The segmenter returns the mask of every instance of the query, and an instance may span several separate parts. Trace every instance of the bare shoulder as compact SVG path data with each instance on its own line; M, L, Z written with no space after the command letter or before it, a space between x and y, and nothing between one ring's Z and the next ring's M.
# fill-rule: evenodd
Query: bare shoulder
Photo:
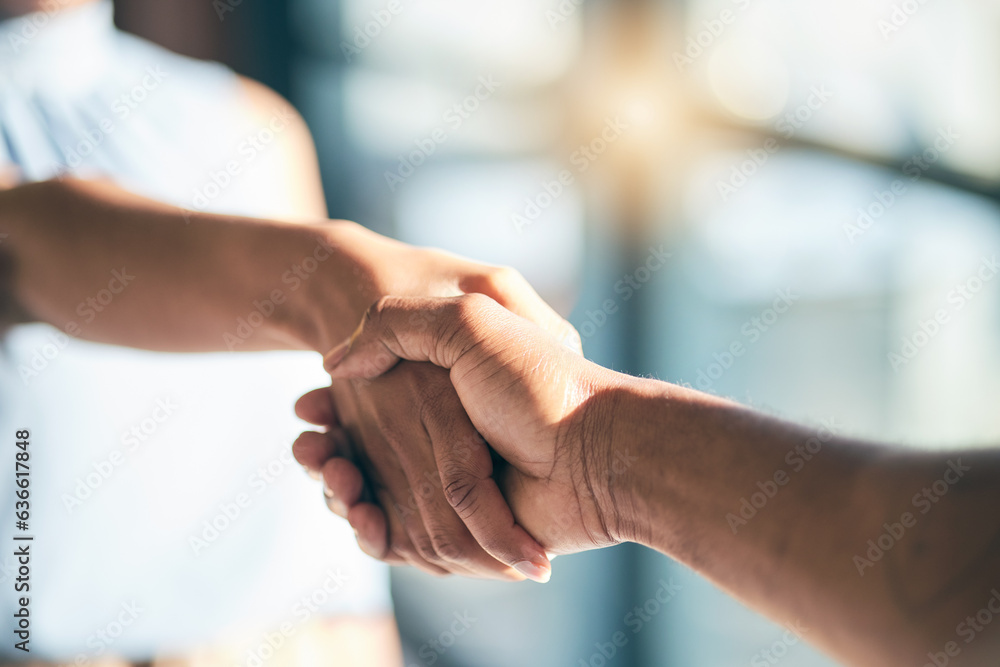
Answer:
M258 138L262 154L266 154L268 187L286 190L292 209L289 216L307 218L326 217L326 207L323 195L315 146L309 129L301 115L289 101L266 85L243 76L238 76L239 93L243 100L242 108L246 109L246 117L242 120L250 127L251 134Z

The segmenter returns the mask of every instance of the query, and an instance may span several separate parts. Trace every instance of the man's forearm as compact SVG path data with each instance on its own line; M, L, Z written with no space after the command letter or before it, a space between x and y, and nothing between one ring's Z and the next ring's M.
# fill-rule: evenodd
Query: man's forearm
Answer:
M640 463L629 469L628 490L618 489L620 524L633 533L624 537L649 545L696 569L739 598L852 664L915 664L956 641L950 664L959 664L995 640L982 635L977 646L968 648L955 630L970 613L973 617L1000 583L998 459L993 454L904 452L848 440L836 434L832 423L810 430L764 416L732 403L662 383L642 380L627 382L615 402L619 407L615 443L635 445Z
M381 300L351 343L326 357L334 379L377 378L401 359L428 361L449 369L456 391L477 430L506 461L500 481L516 519L552 553L569 553L628 540L651 546L697 570L739 598L839 658L857 665L996 664L981 657L997 649L1000 621L1000 460L998 450L922 453L852 441L837 434L833 424L811 429L792 425L708 395L656 381L632 378L589 363L487 297L469 295L455 299L395 298ZM464 469L445 485L458 490L462 502L480 478Z
M10 266L12 297L30 317L64 329L68 334L96 341L167 351L282 349L325 350L351 332L369 302L379 295L373 268L361 247L374 236L350 222L297 224L187 212L101 184L75 182L34 184L0 194L0 232L6 235L0 248Z

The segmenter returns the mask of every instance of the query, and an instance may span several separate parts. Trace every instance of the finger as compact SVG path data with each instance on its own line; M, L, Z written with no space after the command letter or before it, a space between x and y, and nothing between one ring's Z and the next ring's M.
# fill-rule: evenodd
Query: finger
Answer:
M558 339L567 347L582 355L582 340L576 329L544 301L520 272L508 267L496 267L493 272L485 275L480 272L459 282L459 288L468 293L479 293L487 295L512 312L535 323Z
M444 433L435 434L432 439L446 499L478 543L495 559L509 566L527 578L540 583L546 583L551 575L551 565L544 549L515 520L507 502L493 478L493 464L489 448L469 422L464 435L455 439Z
M437 468L430 431L421 422L410 427L407 442L400 442L398 437L387 436L387 440L394 445L394 451L406 480L407 504L396 506L419 553L427 560L457 574L511 580L524 579L518 573L489 555L476 541L445 498ZM433 392L437 397L434 401L433 422L448 422L464 426L467 434L475 435L475 430L468 418L444 371L427 366L432 376L422 378L425 390ZM456 436L456 430L442 427L437 429L440 436L453 440ZM422 529L408 525L413 513L422 524ZM396 431L390 421L385 421L383 428L389 433ZM388 381L400 377L395 371L383 381Z
M424 554L434 557L427 549L429 541L424 531L422 523L416 513L393 501L386 491L380 489L377 494L380 504L384 509L387 526L389 550L404 563L436 576L449 575L449 571L437 563L431 562ZM386 556L386 562L393 562L392 556ZM416 536L417 544L413 541Z
M471 294L453 298L419 298L383 297L368 310L361 326L354 336L329 354L325 360L326 368L334 378L374 378L388 371L401 359L428 361L445 368L451 368L469 351L482 341L485 334L481 324L488 322L493 335L503 337L506 329L512 328L514 315L485 295Z
M411 480L427 531L431 538L437 553L450 562L463 567L483 577L519 581L525 578L522 574L483 548L482 543L470 530L455 511L446 497L440 476L436 476L433 480L426 479L415 482ZM455 449L461 451L471 443L482 443L473 425L459 405L459 412L445 419L430 419L425 424L435 452L445 449ZM521 535L512 530L512 534L497 535L495 539L500 542L520 539ZM520 553L516 544L508 544L509 548ZM454 400L458 403L457 395Z
M338 427L334 427L327 433L321 433L313 431L308 431L299 435L292 445L292 454L296 461L305 468L315 479L319 479L319 472L325 462L333 456L344 456L350 453L345 432Z
M381 559L392 564L408 564L428 573L439 576L450 573L442 566L446 563L434 551L416 507L409 496L410 486L405 474L399 464L398 458L388 462L375 471L368 467L373 474L368 485L375 502L380 506L384 515L388 553ZM390 426L376 427L373 422L360 422L358 440L372 447L381 440L383 446L375 447L375 451L399 451L400 445L393 436L394 429Z
M388 544L386 515L380 506L370 503L359 503L350 508L346 517L354 531L360 548L368 555L379 560L386 560L390 553ZM396 564L403 564L403 560L399 560Z
M350 509L361 501L364 488L364 479L359 469L346 458L337 457L328 460L322 466L322 477L324 485L324 494L327 500L328 507L339 516L347 518Z
M301 419L311 424L322 426L329 426L337 423L329 388L320 388L309 392L299 398L295 405L295 414Z
M442 571L474 577L477 573L466 567L458 558L450 559L438 551L437 545L442 540L434 541L428 529L429 513L443 510L454 517L454 511L443 502L439 508L430 506L427 500L439 486L430 484L427 480L413 479L406 472L410 470L435 470L431 442L402 442L391 423L383 422L383 436L393 449L400 465L384 473L384 497L390 504L384 506L389 517L391 547L414 565L427 563ZM408 540L398 540L394 531L394 521L398 522ZM420 451L428 455L426 462L419 460ZM464 530L464 526L458 521L459 527ZM419 434L413 433L415 439Z

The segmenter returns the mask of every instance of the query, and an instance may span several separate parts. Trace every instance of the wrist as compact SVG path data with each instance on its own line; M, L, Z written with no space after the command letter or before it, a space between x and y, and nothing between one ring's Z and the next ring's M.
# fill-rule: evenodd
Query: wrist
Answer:
M651 465L651 453L648 440L644 435L642 405L649 393L645 380L618 373L611 373L611 377L603 383L603 387L595 393L587 412L587 426L584 430L583 446L590 452L591 459L600 461L599 465L591 466L590 482L599 514L613 541L647 543L649 539L649 516L640 489L644 486L643 471Z
M578 418L571 421L562 436L563 444L578 463L579 477L574 483L579 497L589 499L596 522L591 532L596 546L632 541L645 543L648 523L642 509L638 488L641 484L641 468L650 464L640 423L642 419L640 404L645 392L643 380L594 365L587 375L586 398L577 410Z
M313 225L311 247L322 246L330 251L330 258L320 263L315 277L303 282L303 288L297 291L292 311L293 327L310 348L325 353L354 333L368 308L382 296L456 296L468 291L462 282L490 275L492 268L429 249L414 247L380 235L352 222L335 221L319 225Z
M383 266L396 264L391 255L400 252L402 245L381 237L355 223L346 221L333 221L316 225L302 225L294 244L295 250L282 277L283 288L289 293L288 305L282 325L289 335L300 341L303 346L324 354L355 331L368 307L381 296L389 293L392 287L386 278Z

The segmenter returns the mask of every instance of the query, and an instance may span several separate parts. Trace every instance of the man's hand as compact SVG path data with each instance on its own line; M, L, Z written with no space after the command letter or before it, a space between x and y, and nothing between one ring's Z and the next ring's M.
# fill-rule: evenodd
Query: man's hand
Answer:
M302 419L330 428L326 434L304 433L292 450L303 465L322 474L330 510L349 520L359 533L359 543L367 554L393 564L410 564L432 574L456 573L468 576L520 580L525 577L504 563L545 562L543 549L515 522L501 497L490 511L507 514L508 522L480 535L485 540L493 540L488 554L471 534L445 497L435 458L435 448L457 449L459 457L470 459L487 450L457 398L446 371L425 363L403 363L374 382L336 381L331 388L312 391L297 402L297 413ZM348 461L353 460L366 472L367 479Z
M622 526L614 496L613 456L601 434L591 432L598 420L587 419L585 407L600 393L620 383L615 374L589 362L535 325L481 294L451 298L383 298L370 309L359 332L327 357L327 365L334 379L361 378L370 379L393 374L400 359L427 361L450 370L450 379L472 423L507 464L499 476L516 520L551 553L568 553L620 542ZM492 464L487 456L468 460L462 447L437 447L434 451L447 499L465 521L494 522L502 529L509 521L507 514L492 511L495 488Z

